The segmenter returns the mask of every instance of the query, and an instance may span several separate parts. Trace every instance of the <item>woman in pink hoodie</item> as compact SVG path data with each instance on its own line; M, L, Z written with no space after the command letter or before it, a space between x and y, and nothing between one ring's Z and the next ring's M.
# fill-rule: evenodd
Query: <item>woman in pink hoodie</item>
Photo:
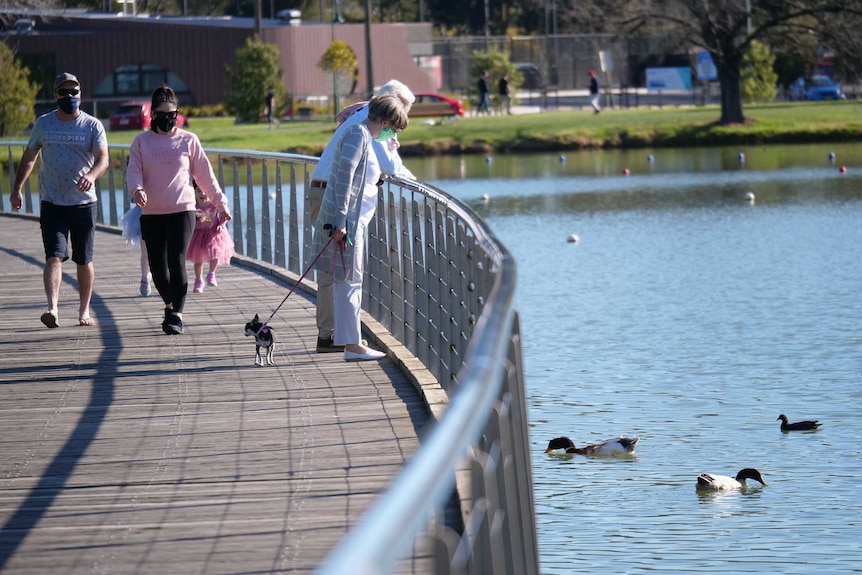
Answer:
M226 197L223 193L197 136L176 126L178 99L173 90L166 85L153 91L151 129L140 134L132 142L126 180L134 203L142 208L141 223L141 236L146 243L153 282L165 305L162 329L167 335L182 334L184 330L182 313L188 289L185 259L195 225L196 200L192 180L194 179L209 199L218 208L221 221L225 222L231 219Z

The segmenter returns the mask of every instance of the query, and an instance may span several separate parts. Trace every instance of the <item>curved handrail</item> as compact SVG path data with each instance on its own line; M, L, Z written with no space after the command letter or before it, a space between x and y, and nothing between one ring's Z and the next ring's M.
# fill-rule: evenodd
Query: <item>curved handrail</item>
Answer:
M451 399L442 424L436 426L423 443L422 447L391 486L332 553L317 573L326 575L386 573L393 569L401 551L407 549L418 531L424 527L430 513L444 504L454 481L454 470L467 449L484 430L487 421L480 414L490 413L499 396L503 381L499 374L501 367L500 358L507 357L514 318L513 300L516 274L514 261L481 220L458 202L452 206L482 235L485 247L494 251L499 273L475 332L488 336L472 338L465 356L465 362L456 379L462 383ZM393 179L406 187L419 187L445 201L457 202L450 195L428 186Z
M378 196L378 209L370 227L363 309L423 364L450 398L447 407L406 467L319 568L319 575L390 572L418 537L433 537L437 572L538 574L538 560L518 317L513 305L517 270L512 256L478 215L445 191L416 181L387 176ZM208 149L225 192L233 197L232 230L238 253L297 274L309 259L311 233L304 198L317 157L246 150ZM99 221L115 227L130 204L123 177L129 145L110 145L111 152L120 156L96 185L101 199ZM457 534L444 525L441 511L454 485L460 500L464 526ZM27 142L4 142L8 148L9 186L13 182L15 161L11 149ZM25 211L36 211L28 181L25 191ZM0 212L5 210L3 195L8 195L0 179Z

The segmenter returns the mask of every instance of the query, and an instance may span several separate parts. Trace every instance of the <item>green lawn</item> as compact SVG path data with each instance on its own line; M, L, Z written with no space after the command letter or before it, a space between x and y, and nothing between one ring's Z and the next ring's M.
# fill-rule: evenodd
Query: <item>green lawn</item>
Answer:
M595 147L720 145L763 143L837 142L862 140L862 104L855 101L784 103L745 107L745 113L749 121L746 125L723 127L714 125L720 114L719 107L607 110L598 115L583 111L563 111L507 116L466 117L439 125L427 125L425 119L416 119L399 138L402 144L402 155L491 151L568 150ZM319 155L334 130L334 123L326 121L306 121L284 122L279 129L269 130L267 124L236 125L232 118L192 118L189 128L199 136L205 147L288 152ZM108 132L110 143L130 143L137 132Z

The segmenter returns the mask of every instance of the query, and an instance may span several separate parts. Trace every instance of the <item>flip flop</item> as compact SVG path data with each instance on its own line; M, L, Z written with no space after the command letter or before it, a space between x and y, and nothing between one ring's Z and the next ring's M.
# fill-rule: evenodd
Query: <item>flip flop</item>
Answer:
M51 311L47 311L41 315L40 320L46 327L51 328L58 328L59 324L55 315Z
M79 318L79 326L93 326L95 325L95 321L92 317L88 316L84 317Z

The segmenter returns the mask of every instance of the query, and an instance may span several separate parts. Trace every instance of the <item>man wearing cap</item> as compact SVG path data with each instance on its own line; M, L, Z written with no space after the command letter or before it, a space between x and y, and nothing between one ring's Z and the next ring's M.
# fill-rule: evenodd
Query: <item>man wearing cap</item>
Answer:
M43 276L48 305L41 317L42 323L51 329L59 326L59 295L62 278L62 263L68 259L71 243L71 258L77 265L77 278L79 289L78 325L89 326L94 324L90 311L90 302L94 286L93 246L97 209L96 180L106 171L109 159L106 135L102 123L94 117L80 110L81 90L79 80L69 72L55 77L53 88L57 109L38 118L34 124L29 141L18 166L10 200L12 207L17 210L22 206L22 187L29 177L41 149L42 161L39 172L40 204L40 222L46 259Z

